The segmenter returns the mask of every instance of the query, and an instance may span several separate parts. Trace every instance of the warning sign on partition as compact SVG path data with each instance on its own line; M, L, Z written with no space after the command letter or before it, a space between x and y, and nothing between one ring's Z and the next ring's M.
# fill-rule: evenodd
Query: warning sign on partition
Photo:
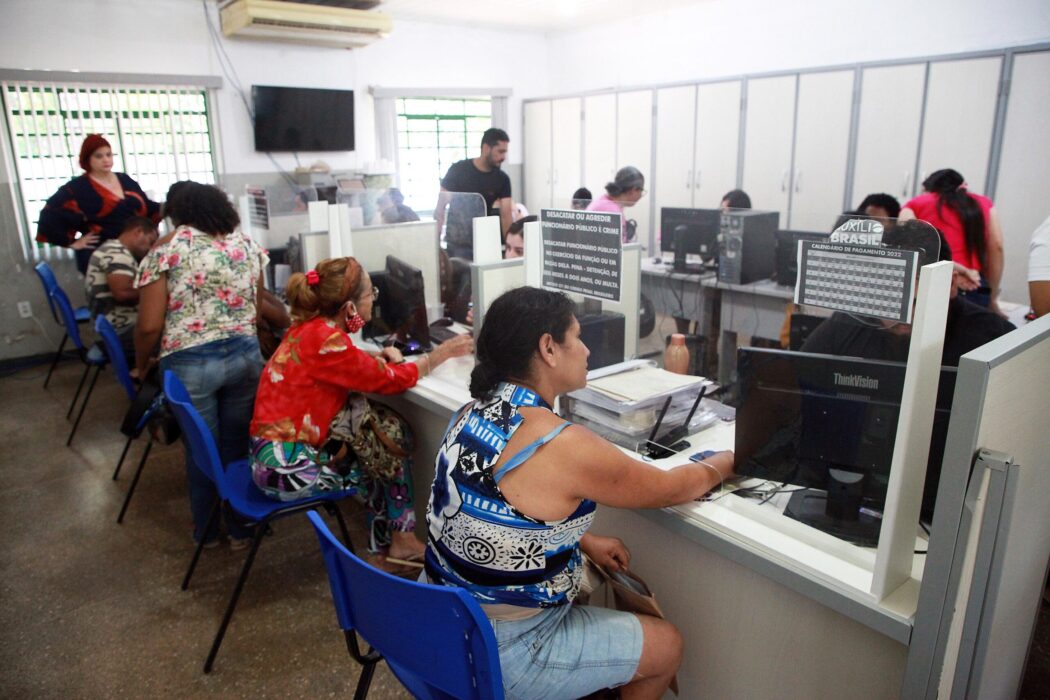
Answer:
M596 299L619 303L622 265L621 215L615 213L552 209L543 209L540 213L540 222L543 244L543 287L576 293Z

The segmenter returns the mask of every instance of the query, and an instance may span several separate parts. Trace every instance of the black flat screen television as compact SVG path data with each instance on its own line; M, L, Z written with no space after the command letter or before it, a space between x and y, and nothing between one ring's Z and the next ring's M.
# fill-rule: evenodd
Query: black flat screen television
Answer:
M905 363L786 351L747 348L738 350L740 401L736 415L735 461L738 474L806 487L793 493L785 515L849 541L870 547L877 544L889 478L905 374ZM956 368L941 367L923 498L922 519L931 522L954 391Z
M355 146L354 133L354 92L347 90L261 86L252 86L252 98L255 117L254 134L256 151L353 151Z

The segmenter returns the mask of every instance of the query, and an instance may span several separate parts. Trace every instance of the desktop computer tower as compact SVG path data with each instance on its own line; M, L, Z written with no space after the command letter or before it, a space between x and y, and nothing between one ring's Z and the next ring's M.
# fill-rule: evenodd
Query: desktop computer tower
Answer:
M719 263L718 278L720 282L743 284L769 279L774 272L776 259L776 232L779 227L779 213L750 210L723 213L719 238Z
M579 319L581 334L581 339L590 351L590 355L588 359L588 369L592 370L624 361L625 343L625 318L622 314L611 312L604 312L599 314L580 315Z

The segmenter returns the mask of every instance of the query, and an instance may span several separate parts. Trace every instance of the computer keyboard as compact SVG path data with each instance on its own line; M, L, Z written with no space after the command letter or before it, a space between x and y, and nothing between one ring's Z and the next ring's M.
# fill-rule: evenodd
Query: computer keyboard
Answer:
M433 324L429 327L430 339L433 344L439 344L451 339L457 335L458 335L451 327L437 324Z

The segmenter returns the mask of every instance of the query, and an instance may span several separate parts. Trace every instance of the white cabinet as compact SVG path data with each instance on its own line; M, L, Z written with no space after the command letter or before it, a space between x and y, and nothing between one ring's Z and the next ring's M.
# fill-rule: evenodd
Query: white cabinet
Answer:
M725 194L736 187L741 104L741 82L735 81L699 85L697 98L693 190L692 206L696 208L717 208Z
M691 207L693 202L693 169L696 87L691 85L656 90L656 138L655 171L652 178L650 191L655 203L656 226L659 227L660 210L664 207Z
M636 167L642 172L646 180L646 188L650 190L650 194L640 200L638 204L626 211L627 218L635 220L637 224L636 235L638 240L644 247L649 248L650 242L652 203L651 195L652 187L652 156L653 94L651 90L618 93L617 98L616 169L629 165ZM597 196L601 193L600 189L591 191Z
M973 192L982 193L986 191L986 180L993 133L1002 58L998 57L936 62L930 64L919 164L919 183L932 172L945 168L955 169L963 175Z
M1015 57L1008 95L1002 147L994 206L1003 227L1005 258L1001 297L1006 301L1025 302L1029 297L1027 285L1028 249L1033 230L1050 214L1050 130L1046 127L1050 110L1050 52L1022 53Z
M584 157L582 186L587 187L596 198L601 193L605 184L613 177L617 168L617 96L612 93L590 96L584 98Z
M794 163L790 216L781 209L781 227L797 230L829 231L842 205L847 174L851 116L852 112L854 71L835 71L799 75L796 118Z
M792 160L792 144L797 75L748 80L745 135L745 152L743 168L743 188L749 195L755 209L781 212L781 227L787 219L791 182Z
M525 137L524 152L525 190L525 204L529 211L538 213L540 209L555 206L567 206L572 194L578 187L581 179L582 133L581 110L583 101L579 98L567 98L550 101L527 102L524 106Z
M848 201L850 208L857 206L869 193L890 193L903 204L912 196L915 186L915 170L924 98L926 63L863 69L862 73L856 150L852 193Z
M546 101L524 103L524 156L525 204L530 212L537 212L542 208L549 208L551 204L552 155L551 126L551 103Z

